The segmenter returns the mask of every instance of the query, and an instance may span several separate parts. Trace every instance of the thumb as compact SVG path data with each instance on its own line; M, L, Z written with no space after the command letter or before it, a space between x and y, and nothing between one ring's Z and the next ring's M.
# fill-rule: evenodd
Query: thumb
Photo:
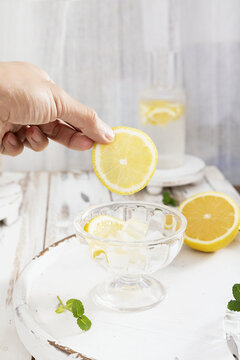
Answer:
M55 102L57 110L57 117L62 120L69 124L75 128L94 141L101 143L108 143L114 140L114 134L111 128L99 118L96 112L92 109L82 104L73 98L69 95L62 89L55 84L51 83L52 92Z

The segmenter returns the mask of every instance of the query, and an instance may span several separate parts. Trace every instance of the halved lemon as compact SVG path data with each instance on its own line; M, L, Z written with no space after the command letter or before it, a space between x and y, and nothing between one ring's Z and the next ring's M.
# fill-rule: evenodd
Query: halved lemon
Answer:
M184 112L184 105L168 101L160 100L141 100L140 103L140 112L142 119L144 125L150 124L151 125L159 125L164 126L170 122L181 118Z
M118 231L123 229L125 222L119 219L110 216L104 215L99 215L92 219L85 225L84 230L90 234L104 239L114 239L117 235ZM89 245L89 249L91 254L94 259L102 254L103 254L108 262L106 250L107 245L102 242L98 240L94 240L86 239Z
M222 193L211 191L197 194L192 196L186 200L180 205L179 209L186 218L188 223L185 234L185 243L194 249L206 252L210 252L218 250L228 245L235 237L237 235L240 223L240 213L238 204L230 197Z
M135 128L118 126L113 128L115 134L115 138L113 142L107 145L95 143L92 152L92 162L95 173L101 182L111 191L123 195L135 193L145 187L151 178L156 168L158 157L157 149L149 136L143 132Z

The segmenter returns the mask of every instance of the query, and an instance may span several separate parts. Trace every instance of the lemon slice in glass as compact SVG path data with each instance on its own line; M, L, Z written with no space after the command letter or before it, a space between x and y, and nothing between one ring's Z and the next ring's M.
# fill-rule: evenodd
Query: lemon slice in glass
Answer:
M125 222L119 219L110 216L104 215L99 215L92 219L85 225L84 230L88 233L97 237L104 239L115 239L119 231L123 229ZM95 258L103 254L108 262L107 251L107 244L98 240L93 240L89 238L85 240L87 240L89 247L90 252L93 258Z
M141 100L140 103L140 110L142 121L144 125L159 125L164 126L170 122L178 119L182 117L184 112L184 105L179 103L174 103L169 101L159 100Z
M84 230L90 234L103 239L108 239L112 238L112 239L116 238L116 236L119 230L122 230L123 226L124 226L125 222L117 218L112 217L107 215L99 215L92 219L85 225Z

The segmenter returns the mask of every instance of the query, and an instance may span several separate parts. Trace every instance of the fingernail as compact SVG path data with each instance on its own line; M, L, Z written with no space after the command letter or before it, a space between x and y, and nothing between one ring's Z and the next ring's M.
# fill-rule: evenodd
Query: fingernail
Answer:
M112 141L114 139L115 135L112 129L110 128L105 128L105 136L108 140Z
M18 144L17 140L15 136L16 135L14 135L10 133L8 136L7 140L12 146L16 147Z
M42 141L42 137L38 130L36 129L35 128L31 136L32 140L38 143Z

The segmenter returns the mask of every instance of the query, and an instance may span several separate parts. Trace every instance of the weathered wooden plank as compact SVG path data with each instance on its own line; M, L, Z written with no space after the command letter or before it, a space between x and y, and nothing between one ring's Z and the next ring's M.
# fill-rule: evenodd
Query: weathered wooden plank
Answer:
M110 196L108 191L99 181L93 172L71 173L61 172L51 173L49 200L48 209L47 229L46 231L45 246L48 246L54 242L70 234L74 233L73 220L78 213L92 205L110 201Z
M15 329L11 304L14 284L16 279L23 268L34 255L42 249L44 236L47 203L48 183L48 175L45 173L8 173L0 176L6 176L20 184L23 190L23 201L19 218L15 223L10 226L1 225L0 230L0 301L0 359L9 360L17 359L20 360L26 360L31 359L31 356L26 350L19 339Z
M233 198L239 205L240 207L240 196L238 192L224 176L218 168L211 166L212 167L207 167L206 172L206 180L215 191L223 192Z
M182 186L179 186L169 189L172 194L176 200L180 203L187 198L199 192L208 191L210 191L214 190L210 183L207 179L207 169L206 172L204 176L201 180L196 183L191 184ZM209 167L205 168L208 169L208 168Z
M111 193L111 197L113 201L121 201L130 200L145 201L161 203L162 201L162 194L154 195L149 194L146 189L141 190L141 191L131 195L120 195L115 193Z
M202 180L196 183L167 189L176 199L180 203L185 199L199 192L208 191L217 191L222 192L232 197L236 201L240 204L240 196L237 191L218 169L214 165L206 167L205 175ZM159 203L162 203L162 194L156 195L151 195L145 189L137 193L129 196L124 196L112 193L111 196L113 200L134 200L147 201Z
M183 201L183 200L197 192L204 191L212 190L212 188L208 182L207 182L205 176L202 180L197 183L183 186L179 186L171 188L166 188L178 201L179 202ZM111 194L113 200L125 200L123 199L136 200L154 202L162 204L162 194L154 195L149 194L146 189L143 189L143 190L135 194L128 196L124 196L116 194Z

